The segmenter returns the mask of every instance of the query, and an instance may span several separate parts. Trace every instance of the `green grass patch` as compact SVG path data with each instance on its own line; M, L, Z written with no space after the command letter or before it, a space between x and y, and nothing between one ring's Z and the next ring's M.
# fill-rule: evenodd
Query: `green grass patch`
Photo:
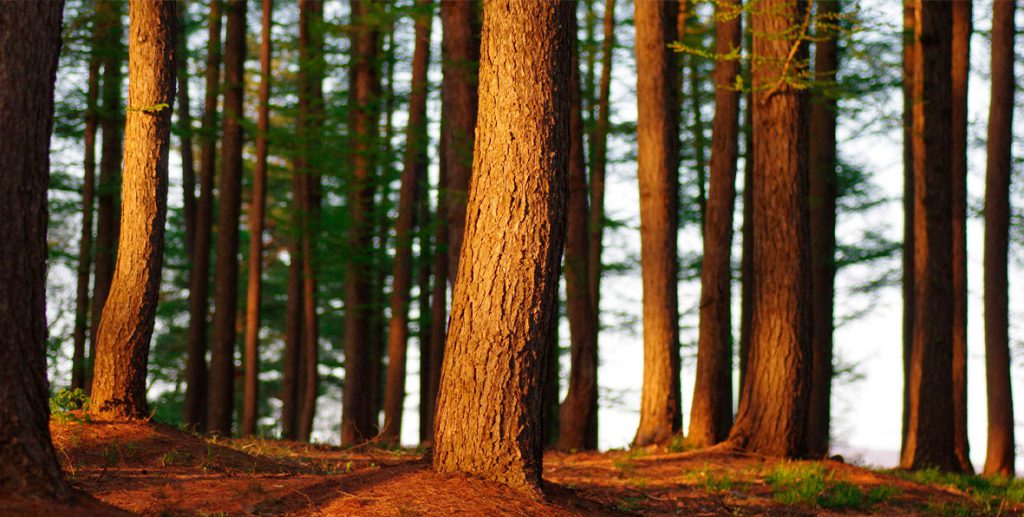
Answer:
M885 472L900 478L928 485L950 488L962 492L970 497L973 502L982 507L985 513L993 512L1002 506L1024 504L1024 480L1010 479L1000 476L994 476L990 477L958 473L944 472L934 468L912 471L897 469L889 470ZM952 505L945 505L949 507L940 512L936 511L945 515L961 515L960 511Z
M765 482L773 490L774 498L777 502L788 505L807 505L833 510L865 510L877 504L884 502L897 494L898 490L892 487L878 487L865 491L860 487L845 481L838 480L824 466L816 464L780 463L771 469L765 477Z

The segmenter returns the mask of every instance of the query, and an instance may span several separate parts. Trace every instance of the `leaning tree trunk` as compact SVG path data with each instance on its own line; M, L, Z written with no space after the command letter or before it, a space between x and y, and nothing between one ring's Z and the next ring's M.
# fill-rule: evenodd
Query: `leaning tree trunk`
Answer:
M189 277L189 320L187 350L186 377L187 386L184 403L184 423L199 432L205 432L207 425L207 398L208 374L206 357L207 349L207 323L209 308L209 275L215 168L218 124L218 103L220 84L222 0L211 0L210 5L208 41L205 78L206 86L202 124L199 181L200 192L196 208L196 231Z
M975 472L970 460L967 424L967 363L968 291L967 266L967 204L968 96L968 82L970 71L970 39L972 31L972 0L952 1L953 8L952 65L951 71L952 89L952 125L949 131L951 140L951 202L953 270L953 340L952 373L954 436L956 458L961 471L969 473Z
M813 88L809 119L809 182L810 254L812 281L812 356L810 400L807 423L807 452L810 457L819 458L826 456L829 449L831 410L831 387L833 375L833 356L836 198L836 99L830 92L835 82L838 58L836 26L841 7L837 0L818 0L815 48L814 77L819 84Z
M696 446L709 446L727 438L732 422L732 391L731 264L732 233L739 132L739 93L733 86L740 71L739 60L718 58L712 79L716 88L713 126L709 200L704 218L706 222L703 233L704 245L701 273L701 294L696 377L690 420L688 442ZM739 0L729 0L716 4L716 54L722 56L741 51L741 5Z
M236 322L239 260L238 256L242 174L244 65L246 52L246 16L247 4L245 0L229 0L226 6L226 27L224 61L225 76L224 81L223 131L221 149L221 172L218 193L220 197L218 210L215 276L215 309L212 321L211 356L209 374L208 418L209 432L231 435L234 409Z
M1015 86L1014 69L1015 0L995 0L993 9L992 40L991 91L988 136L988 152L985 207L984 281L986 372L988 415L988 435L986 460L984 470L985 475L1001 475L1010 477L1015 475L1015 452L1014 419L1010 373L1008 291L1008 247L1011 212L1010 199L1013 129L1013 103Z
M259 338L263 259L263 233L266 196L269 114L271 67L271 36L273 0L263 0L260 55L261 79L259 90L259 104L256 141L256 160L253 172L253 181L248 218L249 236L250 234L245 329L245 352L243 413L241 431L243 435L255 434L258 417Z
M171 117L175 91L177 18L174 3L155 0L132 0L130 4L129 93L125 134L121 236L114 277L97 334L97 353L91 394L93 411L110 418L144 418L149 414L146 399L146 377L150 340L153 334L162 268L167 199L168 161Z
M538 495L542 468L541 403L548 340L558 285L558 271L565 235L569 126L569 107L570 17L574 15L572 3L529 0L485 0L480 69L480 106L473 168L476 176L469 199L463 261L454 290L451 319L435 423L434 468L442 472L465 472L508 484L520 490Z
M406 353L409 330L408 312L413 269L412 244L414 236L416 212L421 180L428 163L427 148L428 139L426 109L427 85L427 75L429 63L430 27L432 21L431 0L418 0L416 6L419 10L415 16L415 44L412 67L412 83L409 104L409 120L407 126L405 157L400 186L392 289L390 303L391 317L388 334L388 364L384 405L385 419L381 434L385 443L399 443L405 392Z
M676 2L637 1L635 5L638 114L638 167L641 226L641 260L643 284L643 312L644 364L639 427L633 442L635 446L666 443L681 429L680 368L677 293L678 171L678 110L676 91L677 58L667 45L676 40Z
M731 445L762 454L788 457L801 456L806 452L805 434L810 385L811 361L809 229L808 222L806 98L804 93L790 85L791 61L806 59L806 44L796 39L807 22L806 3L796 0L767 0L758 3L752 17L754 66L753 71L753 182L753 241L754 264L753 305L747 374L736 419L728 440ZM791 34L786 39L764 35Z
M903 196L904 236L901 252L902 282L902 295L903 301L902 312L903 378L904 383L901 441L901 453L906 446L910 409L910 375L911 353L913 346L913 331L915 298L914 275L914 179L913 124L914 95L913 91L914 73L914 36L916 0L903 0L902 92L903 96L903 168L904 189Z
M61 21L63 2L0 2L0 136L0 160L5 166L0 178L0 359L6 371L0 377L0 491L46 499L64 499L70 495L70 488L64 480L50 437L46 367L47 328L46 324L47 196L50 134L53 124L55 77L61 43Z
M914 198L914 274L915 296L913 342L910 365L908 430L900 461L903 468L936 467L945 470L956 470L960 467L955 454L952 378L953 282L950 149L952 144L949 132L952 122L951 75L952 3L918 0L916 6L913 108Z

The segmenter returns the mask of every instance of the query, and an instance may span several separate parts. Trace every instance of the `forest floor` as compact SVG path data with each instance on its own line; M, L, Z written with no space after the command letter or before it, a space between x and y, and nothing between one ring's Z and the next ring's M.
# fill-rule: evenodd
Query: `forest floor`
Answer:
M948 476L933 472L910 474L893 471L874 471L834 461L783 461L715 450L680 452L654 449L571 454L547 453L544 464L545 500L531 499L503 486L469 477L434 473L419 451L337 447L258 439L206 439L157 423L87 422L72 418L50 424L60 461L76 492L74 507L58 507L18 498L0 497L0 515L268 515L838 515L1023 515L1022 487L972 476Z

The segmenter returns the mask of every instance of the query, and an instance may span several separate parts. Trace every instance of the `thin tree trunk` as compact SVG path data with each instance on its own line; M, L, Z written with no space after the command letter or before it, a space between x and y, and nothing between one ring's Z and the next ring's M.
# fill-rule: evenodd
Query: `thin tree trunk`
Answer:
M952 3L917 0L915 18L913 141L914 165L914 241L914 273L915 295L913 347L911 352L908 432L901 458L902 468L936 467L945 470L957 470L959 466L955 453L952 379L953 262L952 257L951 171L949 153L952 145L949 129L952 123L951 72L952 31L953 27Z
M178 49L177 90L179 138L179 148L182 164L183 207L184 220L185 256L191 258L194 253L196 218L195 174L192 137L193 131L188 84L189 80L188 67L188 37L190 33L188 26L188 0L179 0L177 4L177 12L179 27Z
M567 2L510 1L485 0L480 69L480 110L473 168L476 176L469 199L463 259L454 289L451 322L435 424L434 469L443 472L464 472L501 482L539 496L542 462L541 412L544 371L558 285L558 269L564 244L569 132L569 103L570 21L574 6Z
M154 327L161 275L167 202L168 159L171 121L175 92L177 16L174 3L149 0L131 0L130 7L129 90L126 124L123 181L124 192L118 258L110 292L97 333L98 343L92 391L92 410L110 418L145 418L148 414L146 395L147 360Z
M902 267L903 327L903 379L904 383L901 443L901 455L906 446L906 442L909 430L911 352L913 348L915 295L914 278L914 197L913 110L916 102L913 91L914 75L915 8L916 0L903 0L903 41L902 82L903 104L903 163L904 185L903 201L904 223L904 236L901 255Z
M222 0L211 0L210 4L208 42L206 64L204 109L202 122L199 181L200 192L196 209L196 233L189 276L189 319L186 374L187 385L184 404L184 423L199 432L205 432L207 427L207 394L208 378L206 357L207 347L207 323L209 308L209 275L214 186L218 125L218 103L220 84Z
M809 117L809 200L812 289L812 364L810 400L806 432L807 452L810 457L821 458L828 454L830 440L831 402L831 386L833 375L833 341L834 319L835 230L837 193L836 184L836 98L828 91L833 88L838 67L837 32L831 27L839 23L840 3L836 0L818 0L815 47L814 78L818 85L812 90Z
M991 90L988 135L988 152L985 207L984 281L986 370L988 425L987 451L984 475L1015 476L1015 452L1014 419L1010 373L1008 291L1008 248L1011 211L1010 202L1010 186L1012 174L1013 110L1007 107L1013 106L1015 85L1014 78L1014 34L1015 0L996 0L993 7L992 40Z
M811 359L811 303L808 218L806 96L787 82L790 60L806 59L806 45L798 39L808 23L807 4L798 0L763 0L753 14L753 120L754 145L753 236L754 269L753 302L748 368L738 413L728 439L731 445L765 455L799 457L806 453L805 433L810 389ZM775 34L788 34L787 39L770 36Z
M226 6L226 29L224 51L224 113L221 152L221 172L218 192L220 197L218 213L215 274L215 308L212 320L211 356L209 374L208 420L209 432L231 435L235 395L235 353L239 257L238 258L242 173L244 66L246 51L246 16L247 4L245 0L229 0Z
M417 222L416 227L420 253L417 257L418 313L418 323L417 337L419 349L419 443L426 443L430 438L430 432L433 416L427 412L432 404L430 400L429 381L431 367L430 358L431 351L430 340L432 329L430 318L431 267L434 255L429 230L434 222L430 212L428 179L425 168L421 171L425 176L418 178ZM429 138L424 144L429 145Z
M0 378L0 490L34 498L63 500L72 494L63 477L50 436L46 366L46 331L47 189L49 178L49 147L54 111L54 84L61 42L62 1L47 2L0 2L0 136L0 161L5 164L0 180L0 360L6 370Z
M743 401L744 387L748 378L751 331L754 308L754 195L753 152L753 107L752 94L748 93L745 97L744 121L743 125L744 141L743 220L741 231L741 302L739 350L739 390L737 408Z
M677 293L678 263L676 241L678 226L678 108L676 92L677 58L667 45L676 40L676 2L639 1L635 3L638 114L638 172L640 192L641 239L641 258L643 285L644 368L639 427L633 442L634 446L666 443L681 429L680 368Z
M709 202L705 214L706 225L703 232L704 248L701 271L701 295L696 378L690 420L688 441L696 446L707 446L726 440L732 423L733 410L732 402L731 261L732 233L739 136L739 92L732 87L740 73L739 60L718 58L712 78L715 86L715 113L713 123ZM742 46L741 7L740 0L730 0L716 4L716 54L721 56L740 51Z
M429 339L426 400L428 404L425 410L427 414L425 418L428 427L420 433L426 433L426 438L422 439L423 444L432 444L436 411L436 406L445 347L447 319L448 261L447 248L448 244L447 203L447 170L445 152L447 143L446 132L442 128L439 144L439 174L435 226L434 249L432 269L434 274L430 304L430 335ZM442 127L445 123L444 110L442 106Z
M242 429L242 435L253 435L256 431L258 416L258 398L260 307L262 282L264 217L266 197L269 113L272 41L271 36L273 0L263 0L260 55L261 79L259 90L259 105L256 140L256 158L248 219L250 238L245 330L245 372Z
M296 168L292 176L292 235L288 243L290 261L288 269L286 310L285 319L285 341L283 351L283 358L281 394L282 409L281 413L282 439L294 441L297 437L297 419L301 381L300 363L301 357L303 301L302 294L301 237L300 233L302 213L299 204L303 196L301 176Z

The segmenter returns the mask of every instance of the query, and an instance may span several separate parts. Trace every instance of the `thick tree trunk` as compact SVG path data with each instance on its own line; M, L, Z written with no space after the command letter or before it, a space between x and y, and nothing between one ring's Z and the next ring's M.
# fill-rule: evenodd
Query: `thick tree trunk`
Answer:
M747 375L736 420L728 440L734 446L767 455L797 457L806 454L805 432L810 388L811 358L811 303L808 216L806 94L786 83L792 59L806 59L806 45L793 37L781 38L763 35L790 34L798 37L807 24L806 3L798 0L767 0L758 3L753 16L753 52L756 57L753 70L753 169L755 175L753 189L753 241L754 265L753 306Z
M71 491L64 479L50 438L46 365L47 328L46 323L47 198L50 135L53 124L55 76L61 44L62 1L47 2L0 2L0 135L0 160L5 166L0 178L0 359L6 371L0 377L0 490L43 499L65 499Z
M97 188L97 223L95 249L95 265L91 312L89 365L86 372L86 386L91 388L95 364L98 328L113 277L117 249L120 214L119 202L121 187L122 132L124 128L122 92L122 65L125 53L122 39L121 8L122 2L118 0L99 0L97 4L96 22L98 27L103 70L101 97L103 106L99 113L99 121L102 139L99 180Z
M353 56L350 73L350 112L353 183L349 192L350 221L349 241L355 250L370 250L373 228L373 173L375 166L377 113L374 107L379 89L379 79L375 64L379 52L380 38L372 17L373 5L361 0L351 0L352 18L351 47ZM371 406L373 391L380 388L372 382L372 343L367 339L371 312L372 269L360 257L352 257L347 266L345 278L345 311L344 332L345 378L342 413L341 440L343 445L354 444L370 438L375 431L376 423Z
M184 405L184 423L199 432L205 432L207 425L207 395L208 377L206 357L207 347L207 323L209 308L209 275L214 186L218 125L218 103L220 88L222 0L211 0L210 4L208 42L205 79L206 86L202 124L199 179L200 192L196 209L196 230L189 281L189 319L186 374L187 386Z
M431 0L418 0L415 8L420 9L415 16L415 43L412 67L412 83L409 104L409 119L407 127L405 157L400 187L392 289L390 303L391 317L388 334L388 364L384 407L385 419L381 435L385 443L399 443L405 392L406 353L409 330L408 312L413 270L412 243L414 236L416 213L420 184L428 164L427 147L428 141L426 112L427 76L429 62L430 28L432 21Z
M1001 475L1011 477L1015 475L1015 452L1014 419L1010 373L1008 291L1008 248L1011 211L1010 195L1013 131L1013 103L1015 86L1014 69L1015 0L995 0L993 8L992 37L991 92L988 134L988 150L985 204L984 282L986 371L988 423L987 455L984 470L985 475Z
M840 7L838 0L818 0L817 23L815 45L814 78L819 84L812 90L809 120L809 198L812 300L811 344L812 348L811 386L806 435L807 453L810 457L819 458L826 456L829 449L831 410L831 386L833 374L834 286L835 271L836 169L836 99L828 92L834 83L838 66L837 33L831 27L837 23Z
M168 156L170 145L170 127L175 93L177 16L174 4L155 0L132 0L130 4L129 93L125 131L126 141L122 182L124 191L118 257L114 277L97 334L98 342L94 376L91 394L93 411L110 418L143 418L147 416L146 379L149 348L154 327L162 267L167 198Z
M739 60L718 60L712 79L716 88L713 126L709 201L705 215L706 223L703 234L704 246L701 273L701 295L696 378L690 417L688 442L696 446L708 446L727 439L733 416L732 397L731 263L732 234L739 133L739 92L732 87L740 73ZM742 50L741 5L739 0L716 3L716 55L726 55Z
M261 79L259 90L259 105L256 140L256 157L248 218L248 227L250 236L245 329L245 369L242 432L243 436L255 434L258 417L258 397L260 307L262 282L263 254L263 232L266 197L269 114L272 45L271 36L273 0L263 0L260 55Z
M464 253L453 295L452 314L437 410L433 467L440 472L464 472L508 484L527 493L538 494L542 467L541 404L548 339L558 285L558 269L564 245L569 136L569 103L570 21L574 6L568 2L513 1L485 0L480 69L480 107L473 168L476 175L469 198Z
M593 152L590 163L589 189L590 193L588 255L587 259L588 291L591 297L595 347L600 335L600 280L602 272L602 246L604 223L604 196L607 161L607 139L609 131L609 106L612 58L615 40L615 0L606 0L603 21L603 36L601 52L601 73L598 87L597 116L593 132L591 136Z
M239 220L241 200L242 170L244 67L246 52L246 16L247 4L245 0L229 0L226 6L226 29L224 51L224 112L221 151L221 171L218 193L220 197L217 226L215 277L215 308L212 320L211 353L209 376L208 418L209 432L231 435L235 395L235 354L239 257Z
M71 389L86 389L86 358L85 351L89 329L89 305L90 297L89 288L92 268L93 252L93 217L95 201L95 177L96 163L95 159L97 120L97 101L99 93L99 74L100 62L98 58L99 32L94 30L93 47L89 57L85 119L83 142L84 150L82 200L82 223L77 270L76 301L76 312L73 339L74 347L73 352Z
M970 39L973 28L972 15L972 0L953 1L953 28L951 60L952 98L952 125L950 131L952 156L950 161L951 175L951 199L953 271L953 341L952 376L955 452L960 471L971 473L975 472L970 460L967 424L967 348L968 302L967 265L967 209L968 83L970 69Z
M548 360L545 365L541 406L541 419L540 423L542 440L541 447L545 449L556 445L559 435L559 427L560 368L560 344L559 331L561 315L561 298L557 295L551 309L553 321L550 325L548 338L546 344ZM561 270L558 276L561 277Z
M177 5L177 12L179 28L178 49L177 90L179 138L179 151L181 156L182 166L184 233L185 241L184 245L186 257L192 258L194 251L196 219L195 175L192 136L193 132L192 119L190 109L188 62L188 38L190 31L187 25L188 21L188 0L178 0Z
M914 166L913 143L913 112L915 101L913 90L914 77L915 5L917 0L903 0L903 45L902 54L903 132L903 159L904 187L903 200L904 222L904 236L901 255L902 267L903 327L903 378L904 382L901 445L901 455L906 446L910 411L910 376L911 354L913 346L913 333L915 298L914 275Z
M914 273L915 295L913 344L911 353L908 431L901 459L902 468L936 467L945 470L959 470L955 452L952 378L953 282L950 149L952 144L949 129L952 123L951 60L953 22L952 3L917 0L915 18L914 93L915 104L913 111L914 195Z
M570 331L570 366L567 395L559 411L557 448L565 450L592 450L597 448L597 424L598 392L597 377L598 361L595 334L597 328L593 315L593 305L589 289L588 259L589 217L583 139L584 127L580 84L578 43L576 39L575 14L571 19L572 53L569 83L570 101L570 124L567 232L564 263L567 309ZM549 363L557 364L557 353ZM555 386L558 381L556 368ZM555 391L556 401L559 394Z
M449 260L448 270L452 273L450 280L453 286L459 269L459 260L465 226L467 197L472 173L474 134L477 121L478 89L478 63L480 59L480 24L477 2L461 0L441 0L442 42L442 105L443 131L447 132L446 159L448 188Z
M680 368L677 293L678 260L676 243L678 227L678 109L676 91L677 58L667 45L676 40L676 2L639 1L635 3L638 116L638 167L641 226L641 258L643 285L644 368L639 427L633 442L634 446L666 443L681 429Z

